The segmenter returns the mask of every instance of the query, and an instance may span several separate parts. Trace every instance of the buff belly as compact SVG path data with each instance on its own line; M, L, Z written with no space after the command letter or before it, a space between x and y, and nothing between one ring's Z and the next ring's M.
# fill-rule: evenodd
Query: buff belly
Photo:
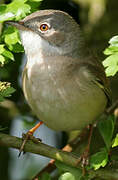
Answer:
M44 71L40 66L36 65L36 66L32 68L30 72L26 72L23 79L23 88L25 96L28 102L32 109L39 119L45 123L49 128L59 131L63 131L80 130L89 124L96 120L96 118L104 111L107 102L106 97L102 89L92 82L88 82L84 74L81 73L84 71L78 71L78 75L77 77L73 75L73 81L68 76L62 79L61 75L56 77L48 71Z

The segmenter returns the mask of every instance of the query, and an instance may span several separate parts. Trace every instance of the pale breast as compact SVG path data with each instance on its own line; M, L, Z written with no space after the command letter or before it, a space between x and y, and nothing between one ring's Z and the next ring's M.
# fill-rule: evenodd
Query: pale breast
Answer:
M32 109L40 120L41 120L49 127L55 130L69 131L72 130L79 130L91 123L103 112L106 106L107 100L105 95L103 91L95 84L91 80L91 78L88 72L85 68L80 68L75 73L71 71L71 69L67 71L62 65L56 63L56 68L49 64L40 64L38 63L33 65L29 72L25 73L23 80L23 88L25 96Z

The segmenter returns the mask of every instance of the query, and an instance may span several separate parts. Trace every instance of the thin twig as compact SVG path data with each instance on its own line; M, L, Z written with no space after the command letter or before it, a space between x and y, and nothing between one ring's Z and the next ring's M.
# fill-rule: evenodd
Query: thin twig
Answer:
M106 108L106 113L109 114L113 113L114 111L118 106L118 98L107 110Z

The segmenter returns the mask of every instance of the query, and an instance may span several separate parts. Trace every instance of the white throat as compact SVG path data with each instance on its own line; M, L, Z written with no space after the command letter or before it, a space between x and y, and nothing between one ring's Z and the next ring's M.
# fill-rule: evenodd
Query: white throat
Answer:
M42 38L37 34L35 32L29 31L20 31L20 35L22 43L24 47L27 58L27 66L26 64L28 71L28 76L32 75L31 74L31 70L34 65L38 67L38 65L45 64L45 62L44 62L46 58L47 57L57 55L55 54L61 55L62 53L60 49L56 47L55 47L48 43L48 41L47 41ZM45 66L41 66L42 68Z
M27 55L28 63L28 64L32 63L31 64L34 62L35 64L37 60L40 64L43 58L43 56L49 56L47 57L51 56L54 56L55 54L62 55L62 50L57 47L55 47L50 44L44 39L40 37L41 36L35 33L36 32L28 31L20 31L20 35L22 43L24 47L26 55Z

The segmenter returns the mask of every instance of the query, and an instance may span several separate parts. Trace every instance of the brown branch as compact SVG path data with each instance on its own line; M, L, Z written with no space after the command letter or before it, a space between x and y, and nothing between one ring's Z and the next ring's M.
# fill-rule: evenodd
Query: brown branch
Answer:
M62 151L52 147L44 144L40 142L37 144L36 144L29 140L25 145L24 150L25 152L29 152L46 156L47 157L55 159L66 164L70 166L77 167L78 157L79 156L76 156L71 153ZM118 180L118 173L117 169L109 168L103 168L105 169L100 169L96 171L90 170L89 170L88 174L90 178L89 179L96 177L103 178L101 179L108 180L106 179L113 180ZM0 133L0 146L12 147L13 148L20 149L22 142L22 140L23 139L12 136L6 134Z
M50 162L39 172L31 179L34 180L38 180L40 176L40 178L41 178L45 172L49 173L53 172L56 168L56 167L55 163L54 165L55 161L53 158L51 161L50 159Z
M78 157L72 154L73 153L65 152L63 151L47 145L40 142L37 144L33 143L32 141L28 141L25 145L24 147L24 151L27 152L29 152L42 155L59 161L64 163L70 166L77 167ZM11 136L6 134L0 133L0 146L4 146L13 148L20 149L22 143L22 139L17 137Z

